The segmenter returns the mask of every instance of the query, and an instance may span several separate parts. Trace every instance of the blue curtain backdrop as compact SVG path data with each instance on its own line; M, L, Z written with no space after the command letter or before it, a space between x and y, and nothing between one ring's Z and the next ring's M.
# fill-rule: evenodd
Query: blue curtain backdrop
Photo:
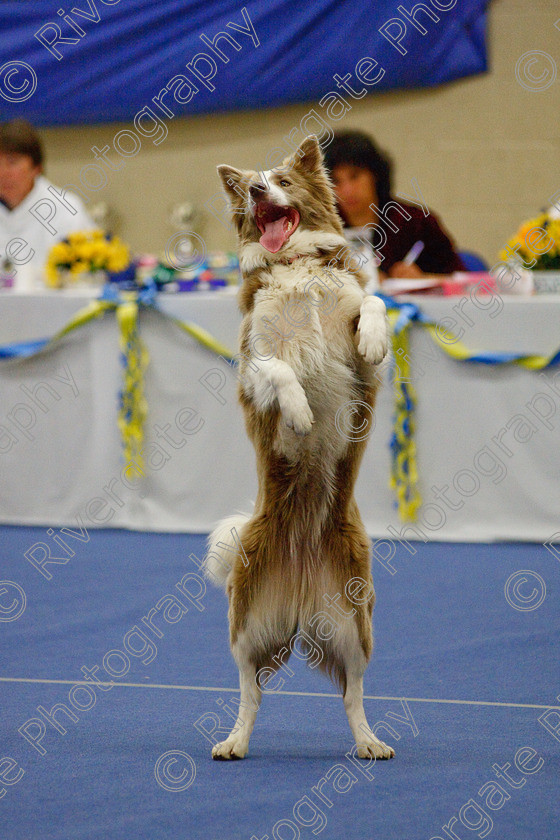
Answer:
M265 0L113 0L4 0L0 5L0 118L24 117L41 126L130 120L147 106L161 117L261 108L297 102L316 102L333 90L352 102L352 94L336 83L335 73L356 93L436 85L486 70L485 0L430 0L426 3L350 0ZM367 84L358 81L356 65L366 57L373 60L359 65ZM153 100L167 87L157 106ZM221 31L230 37L214 40Z

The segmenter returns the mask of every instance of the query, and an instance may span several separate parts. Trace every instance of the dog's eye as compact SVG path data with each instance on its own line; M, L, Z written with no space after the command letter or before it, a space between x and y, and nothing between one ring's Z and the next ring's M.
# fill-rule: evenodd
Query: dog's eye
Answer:
M291 182L285 179L284 179L280 181L280 186L283 187L289 187L291 184Z

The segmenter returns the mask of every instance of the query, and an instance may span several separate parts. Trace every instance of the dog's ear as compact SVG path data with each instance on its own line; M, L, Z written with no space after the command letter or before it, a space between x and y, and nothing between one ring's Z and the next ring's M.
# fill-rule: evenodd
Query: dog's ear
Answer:
M227 165L220 165L216 168L221 179L225 192L233 198L234 195L239 195L235 188L242 189L245 178L243 172Z
M234 214L243 212L246 206L248 185L249 181L247 173L226 165L218 165L217 170L222 182L223 188L229 201L230 211Z
M310 135L303 140L293 157L293 168L300 171L310 173L315 172L321 169L323 162L323 154L318 139L315 135Z

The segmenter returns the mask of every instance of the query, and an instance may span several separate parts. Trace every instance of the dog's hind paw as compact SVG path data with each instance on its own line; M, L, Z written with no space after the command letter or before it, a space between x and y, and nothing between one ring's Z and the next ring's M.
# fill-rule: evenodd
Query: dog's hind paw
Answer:
M390 759L394 757L395 753L393 749L378 739L371 739L366 742L357 745L357 757L364 759L368 759L372 758L379 759Z
M236 760L244 758L248 750L248 746L233 738L229 738L225 741L214 745L212 752L212 758L215 760Z

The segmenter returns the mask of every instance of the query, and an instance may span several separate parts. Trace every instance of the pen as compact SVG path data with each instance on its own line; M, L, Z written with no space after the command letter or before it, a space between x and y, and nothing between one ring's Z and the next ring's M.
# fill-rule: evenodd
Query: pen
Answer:
M418 257L424 248L424 241L418 240L411 248L410 250L404 258L403 263L407 265L411 265L416 262Z

